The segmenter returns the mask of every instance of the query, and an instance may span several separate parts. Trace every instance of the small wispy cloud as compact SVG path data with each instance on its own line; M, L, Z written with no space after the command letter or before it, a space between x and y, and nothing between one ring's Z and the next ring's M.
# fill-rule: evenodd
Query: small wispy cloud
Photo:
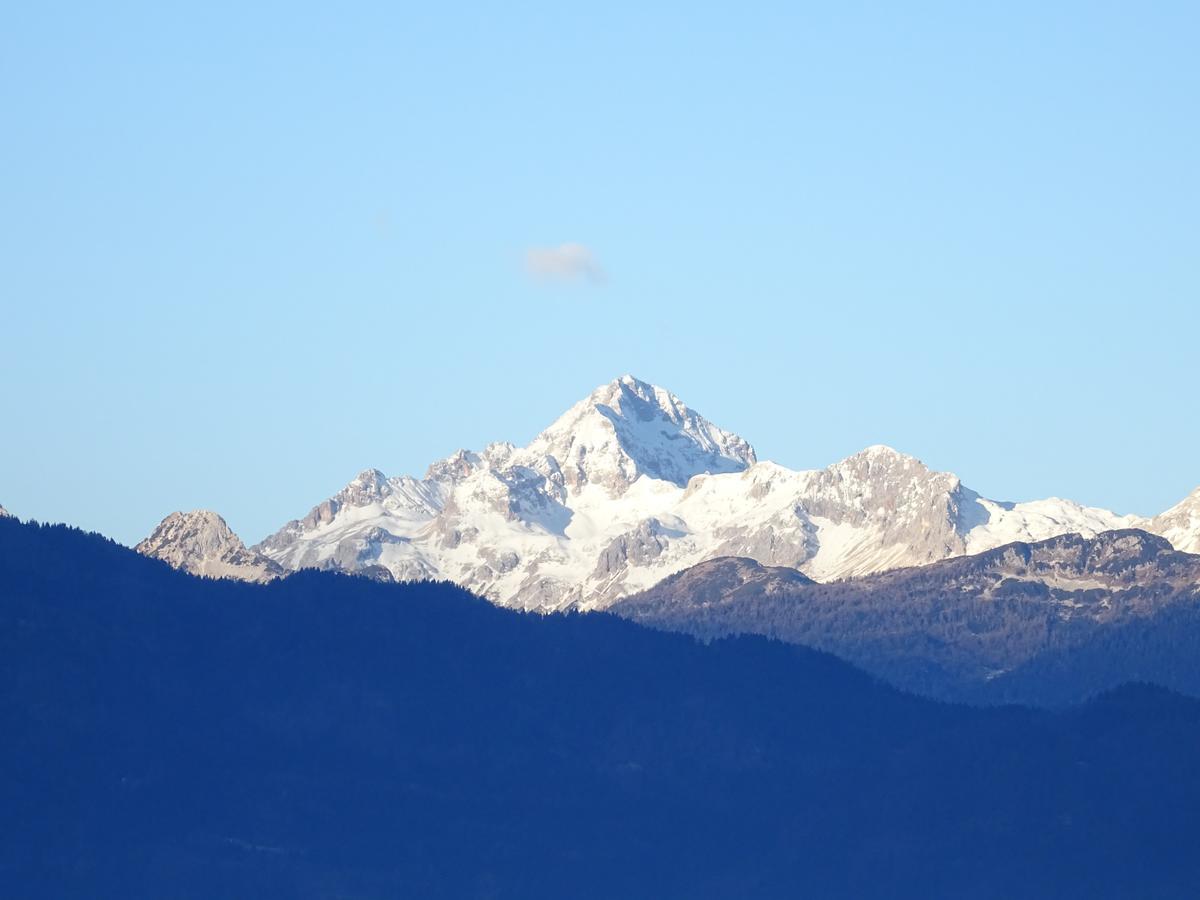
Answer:
M537 280L568 282L585 282L597 285L605 283L606 277L605 272L590 249L580 243L564 243L556 247L534 247L525 252L525 268L529 275Z

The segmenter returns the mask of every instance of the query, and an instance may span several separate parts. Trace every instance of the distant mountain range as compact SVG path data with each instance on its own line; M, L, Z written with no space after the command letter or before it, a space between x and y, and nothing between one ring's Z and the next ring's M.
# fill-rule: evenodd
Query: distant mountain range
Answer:
M191 577L95 535L4 518L0 531L0 895L27 900L73 897L154 898L542 898L922 898L1194 898L1200 890L1200 768L1200 703L1159 688L1131 684L1070 710L982 709L933 702L899 692L828 654L751 636L703 643L607 615L524 615L498 608L446 583L385 584L313 571L260 584ZM1043 602L1080 602L1093 617L1083 581L1126 587L1150 570L1172 585L1195 564L1157 539L1127 533L1095 542L1073 538L946 563L949 579L1005 609L1023 573L1061 579L1064 593ZM807 577L787 569L761 574L804 604ZM759 564L714 562L736 588ZM983 600L961 625L971 631ZM905 588L921 603L920 583Z
M932 471L918 460L883 446L873 446L823 470L795 471L757 458L749 442L709 422L665 389L625 376L596 389L523 448L496 442L477 452L462 450L432 465L421 479L366 470L338 493L247 551L219 518L207 512L172 515L138 549L194 573L260 579L304 568L329 568L400 580L447 579L502 605L534 610L601 609L702 561L729 556L749 558L765 566L786 566L824 582L977 553L1016 541L1032 542L1071 532L1090 537L1108 530L1138 528L1166 537L1177 550L1200 551L1200 488L1174 508L1152 519L1120 514L1059 499L1014 503L986 499L949 473Z

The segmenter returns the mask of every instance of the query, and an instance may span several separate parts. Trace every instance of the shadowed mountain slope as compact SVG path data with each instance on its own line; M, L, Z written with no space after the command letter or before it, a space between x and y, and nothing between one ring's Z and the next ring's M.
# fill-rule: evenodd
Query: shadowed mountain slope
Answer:
M1149 661L1128 653L1072 658L1073 650L1109 634L1121 642L1135 630L1155 630L1153 620L1167 610L1177 611L1173 623L1195 615L1200 603L1200 556L1174 551L1164 538L1135 530L1105 532L1091 539L1071 534L1032 544L1016 543L972 556L820 585L790 570L767 568L745 559L719 559L700 564L616 605L612 611L643 623L708 638L737 634L760 634L832 652L902 687L936 696L961 699L1056 703L1078 699L1143 675ZM1195 631L1174 627L1155 640L1173 663L1153 669L1173 688L1200 695L1200 642ZM1062 682L1006 675L1048 654L1064 674Z

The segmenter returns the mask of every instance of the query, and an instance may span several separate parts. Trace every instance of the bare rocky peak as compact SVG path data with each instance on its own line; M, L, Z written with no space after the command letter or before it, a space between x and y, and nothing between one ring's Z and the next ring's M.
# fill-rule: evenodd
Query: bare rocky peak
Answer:
M161 521L151 535L137 545L136 551L148 557L159 559L174 567L200 576L264 582L281 576L285 571L270 559L246 547L221 516L208 509L189 512L174 512Z
M714 425L686 406L678 397L663 389L626 375L593 391L534 439L526 451L529 455L552 457L562 470L567 487L573 491L595 483L617 495L642 474L684 487L695 475L742 471L756 462L754 449L743 439Z
M923 520L954 521L952 513L953 499L963 490L960 480L954 474L933 471L918 459L882 445L875 445L813 474L804 503L810 514L853 525L860 525L870 519L878 521L891 520L902 526Z

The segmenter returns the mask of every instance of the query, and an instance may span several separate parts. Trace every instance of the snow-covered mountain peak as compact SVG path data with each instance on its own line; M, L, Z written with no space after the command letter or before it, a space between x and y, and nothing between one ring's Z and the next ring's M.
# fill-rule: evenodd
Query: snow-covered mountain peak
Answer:
M1192 553L1200 553L1200 487L1198 487L1181 502L1155 518L1151 522L1151 530L1163 535L1179 550Z
M7 511L1 504L0 506L0 518L12 517L12 514Z
M221 516L211 510L196 510L189 512L175 512L163 519L150 535L135 547L136 551L146 556L162 560L172 566L200 576L218 578L233 578L249 581L265 582L285 574L279 565L259 553L247 549Z
M577 492L589 484L598 484L614 495L621 494L642 474L683 487L696 475L743 471L757 460L752 447L741 437L721 429L695 412L669 391L627 375L594 390L588 397L574 405L530 444L528 454L555 458L569 491Z

